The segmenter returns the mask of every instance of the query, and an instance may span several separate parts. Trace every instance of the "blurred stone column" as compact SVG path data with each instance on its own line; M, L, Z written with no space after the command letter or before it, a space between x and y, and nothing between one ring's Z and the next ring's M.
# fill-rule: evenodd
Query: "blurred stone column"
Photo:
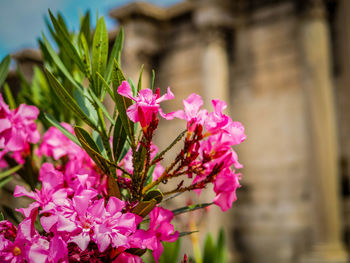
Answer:
M329 32L322 0L315 0L310 2L304 18L301 25L301 44L304 54L304 61L306 68L305 80L307 96L307 103L309 107L309 115L311 134L311 145L312 166L311 172L314 177L313 183L315 215L314 221L315 225L315 245L310 255L307 256L303 262L332 263L337 263L348 262L348 258L343 246L341 239L341 224L339 194L338 161L338 153L336 137L335 104L334 106L334 89L331 71Z
M198 0L194 14L194 22L200 33L200 38L202 49L201 57L199 58L201 62L201 93L204 103L203 107L211 111L213 110L212 99L219 99L228 103L228 109L225 110L226 114L230 114L229 96L230 90L229 79L230 65L228 47L229 41L234 29L234 24L231 1L223 0ZM228 251L228 262L237 262L238 258L233 241L233 225L234 225L232 213L228 211L224 213L218 208L213 206L208 216L207 224L208 228L204 230L216 236L220 229L223 228L225 232ZM210 202L214 199L212 195L207 195L205 201Z
M142 84L142 88L148 88L150 82L154 56L159 50L160 45L159 44L159 29L160 23L164 15L164 10L154 7L146 3L134 3L111 11L110 16L117 20L124 31L125 38L123 51L122 54L122 68L126 75L126 77L130 77L136 86L137 84L141 67L144 64Z
M205 0L198 3L198 7L195 13L195 22L201 33L203 42L202 65L202 89L203 93L204 107L210 109L212 108L211 99L218 99L227 101L229 97L229 63L227 42L226 33L229 29L233 31L233 24L232 15L227 1L217 1Z

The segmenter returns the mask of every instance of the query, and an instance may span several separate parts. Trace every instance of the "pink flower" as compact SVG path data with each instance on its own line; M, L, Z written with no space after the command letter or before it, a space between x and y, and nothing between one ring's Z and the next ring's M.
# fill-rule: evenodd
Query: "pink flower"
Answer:
M147 231L140 229L132 236L131 245L133 247L138 247L143 249L147 248L153 250L153 255L157 263L163 251L162 241L171 242L175 242L179 235L178 231L174 231L174 226L170 223L174 216L172 212L161 207L155 207L150 214L150 221L149 228Z
M47 257L49 245L49 242L37 233L34 228L34 218L30 217L22 221L19 226L16 237L13 242L5 237L4 235L0 235L0 261L3 262L19 263L22 262L35 262L44 263Z
M44 155L49 157L53 157L56 161L62 157L67 155L70 159L78 156L84 152L82 149L68 138L59 130L55 127L50 127L44 135L43 140L38 151L38 156ZM65 123L61 123L61 125L74 135L74 130L69 124Z
M214 108L214 112L209 113L208 117L205 121L205 126L206 130L212 134L219 132L222 128L226 126L230 120L230 118L226 115L221 112L227 107L227 106L225 102L220 100L212 100L212 103Z
M0 93L0 149L4 149L1 155L3 155L8 152L18 153L20 154L16 156L18 160L23 161L20 155L21 152L26 152L29 148L27 143L37 143L40 139L40 135L37 129L35 122L40 111L34 106L29 106L22 103L16 110L10 110L8 106L4 101Z
M236 174L232 171L227 168L222 171L222 172L218 174L214 183L214 191L215 191L217 195L214 199L214 203L222 209L222 211L226 211L230 208L231 208L233 202L237 200L236 193L236 189L240 187L239 181L238 181L240 178L240 174Z
M230 120L227 126L222 129L228 134L229 138L226 139L230 142L230 143L232 146L237 145L243 142L246 138L244 126L239 122Z
M114 263L141 263L143 262L141 258L140 257L126 252L122 252L113 262Z
M153 116L159 113L163 118L168 119L172 119L174 113L164 114L159 104L161 102L175 98L169 87L166 94L160 97L159 88L154 95L151 89L144 89L140 90L138 96L134 97L129 84L127 81L123 81L121 85L119 86L118 91L119 94L125 97L127 97L135 101L135 104L131 105L127 110L127 114L130 119L134 122L140 122L142 127L147 127L152 120Z
M187 127L188 127L190 131L194 131L197 124L203 125L206 118L208 114L207 110L203 109L203 110L200 109L203 104L203 101L201 97L197 94L193 93L194 94L189 95L187 99L183 100L184 110L179 110L174 113L174 117L180 118L181 119L185 119L187 122Z
M99 248L100 252L105 251L110 244L114 248L118 248L122 247L127 248L129 247L129 236L135 232L138 225L142 219L138 216L129 212L125 213L121 213L121 210L124 208L125 204L124 202L112 196L109 200L103 215L101 219L101 224L98 224L95 228L94 235L93 237L97 244Z

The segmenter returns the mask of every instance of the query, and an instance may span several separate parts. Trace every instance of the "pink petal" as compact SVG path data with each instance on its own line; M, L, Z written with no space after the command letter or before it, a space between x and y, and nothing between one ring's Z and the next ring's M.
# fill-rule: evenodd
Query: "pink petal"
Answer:
M136 99L133 96L133 92L132 94L131 88L128 82L126 81L122 81L121 85L118 88L117 92L121 95L125 97L127 97L134 100Z
M107 204L106 209L109 213L113 214L121 211L125 206L125 202L117 198L112 196L109 200Z
M158 103L168 100L174 99L174 97L175 97L173 93L171 91L169 86L167 89L167 93L162 96L155 101Z

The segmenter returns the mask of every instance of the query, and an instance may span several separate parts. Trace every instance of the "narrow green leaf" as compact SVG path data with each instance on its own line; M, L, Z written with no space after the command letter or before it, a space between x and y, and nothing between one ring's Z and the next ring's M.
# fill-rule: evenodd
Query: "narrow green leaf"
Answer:
M148 192L147 192L144 197L143 200L145 201L149 201L153 199L157 201L157 203L160 203L162 201L163 197L163 195L161 191L159 190L152 190Z
M216 253L216 249L212 235L209 232L206 236L204 244L203 259L203 263L212 263L216 262L216 258L215 257Z
M96 72L98 73L96 73L97 75L100 79L104 88L109 94L114 101L115 101L115 96L114 98L113 92L110 86L105 80L100 73Z
M60 98L61 102L66 105L69 109L73 111L75 115L81 119L87 124L95 129L97 129L96 125L84 112L78 105L77 103L58 81L50 71L46 70L45 71L47 76L50 84L59 98Z
M80 138L89 145L89 147L93 149L95 151L100 154L100 151L97 145L93 139L87 131L81 127L75 125L74 130L77 135L78 139Z
M16 103L13 96L9 86L6 82L4 85L4 92L6 99L7 102L10 108L11 109L15 109L16 107Z
M84 34L81 34L80 37L80 42L84 52L83 57L83 61L85 64L87 69L86 74L87 72L87 76L90 80L91 76L91 66L90 53L88 43L86 39Z
M199 209L201 209L209 206L213 204L214 203L201 203L203 204L199 204L187 206L179 208L171 211L174 213L172 214L176 215L189 212Z
M154 91L155 76L155 72L156 71L152 70L152 73L150 85L150 89Z
M157 203L158 202L154 199L153 199L149 201L141 201L132 209L132 213L139 215L139 216L144 217L148 215L153 209Z
M110 175L110 167L114 165L113 164L103 157L100 152L98 147L91 137L89 133L82 128L80 127L75 127L74 129L76 136L78 139L82 147L87 153L94 161L96 164L105 174Z
M67 35L67 31L54 16L49 9L49 12L50 18L56 32L57 38L60 42L63 48L62 50L75 62L81 71L85 73L86 72L86 68L71 40L68 34Z
M81 147L81 145L76 137L66 129L56 120L50 115L46 113L44 113L44 116L49 123L58 129L69 139L75 143L79 146Z
M227 261L227 250L225 246L225 236L223 228L221 228L218 237L216 251L216 256L215 254L216 261L214 262L219 263L226 263Z
M80 85L76 82L63 63L60 58L57 54L53 49L47 39L43 33L42 35L43 41L43 45L44 45L48 54L52 60L59 70L75 87L79 89L82 89Z
M142 77L143 73L144 65L142 65L140 70L139 81L138 79L137 93L141 90L142 86Z
M147 185L152 182L154 170L155 170L156 165L154 165L156 164L152 165L149 169L147 173L147 176L145 181L145 185Z
M94 82L94 90L95 94L99 97L101 93L101 82L96 73L97 71L104 77L105 72L108 54L108 34L104 19L102 16L98 21L95 32L93 40L92 55L92 74Z
M181 232L179 233L179 237L182 237L193 234L193 233L197 233L200 231L190 231L188 232Z
M9 176L7 177L6 177L0 180L0 189L3 187L12 180L13 180L14 177L13 176Z
M92 102L89 94L87 89L83 89L82 92L80 90L74 89L73 92L73 97L77 103L78 105L89 118L91 120L96 124L98 123L98 115L97 111Z
M0 221L4 221L5 219L3 214L2 213L1 211L0 214Z
M175 242L165 242L163 243L164 249L162 254L160 257L158 262L161 263L178 263L179 256L181 243L181 239L177 239L177 241Z
M120 199L121 199L121 195L119 187L114 177L110 175L108 177L108 195L110 196L114 196Z
M97 104L107 118L113 125L115 125L115 121L113 119L109 114L107 110L100 100L97 97L93 92L89 92L89 94L94 102Z
M127 115L126 111L127 111L128 107L132 105L132 103L131 99L125 97L120 95L117 91L118 88L125 79L125 77L121 70L119 65L117 61L113 60L115 61L112 74L112 79L114 96L116 101L116 105L124 128L133 145L135 144L134 133L134 125Z
M133 82L131 79L132 78L128 78L127 80L130 86L134 97L136 97L138 92L138 91Z
M23 167L23 165L18 165L16 166L11 168L7 170L0 173L0 179L4 178L5 177L9 176L15 173Z
M91 42L91 34L90 17L90 11L88 10L85 14L85 15L82 20L80 28L80 35L84 35L86 41L88 45L88 47Z
M114 127L113 142L113 149L114 159L116 162L118 161L124 147L124 145L126 141L127 136L123 127L122 124L121 118L118 116Z
M0 63L0 87L1 87L5 80L7 76L9 69L11 60L10 55L7 55Z
M122 27L120 27L120 29L115 39L113 47L111 52L106 70L105 77L107 83L109 83L111 77L114 61L115 58L116 60L120 66L121 62L120 60L121 58L121 52L123 47L124 37L124 32Z

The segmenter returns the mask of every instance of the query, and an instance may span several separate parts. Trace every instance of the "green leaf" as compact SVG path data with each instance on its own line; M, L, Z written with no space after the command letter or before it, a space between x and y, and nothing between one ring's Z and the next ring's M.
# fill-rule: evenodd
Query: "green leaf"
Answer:
M90 17L90 11L88 10L83 18L81 22L80 31L80 35L84 35L84 37L88 45L88 47L91 42L91 34Z
M75 143L80 147L81 147L81 145L76 137L66 129L56 120L50 115L46 113L44 113L44 116L49 123L54 126L58 129L69 139Z
M105 72L108 54L108 34L104 19L102 16L98 21L95 32L93 40L92 55L92 74L94 82L94 90L95 94L99 97L101 93L101 82L96 73L97 71L104 77Z
M80 42L84 52L83 58L83 62L85 63L87 71L86 72L88 78L91 79L91 64L89 48L88 43L83 33L82 35L81 33L80 38Z
M155 170L156 165L154 165L156 164L152 165L149 169L147 173L146 182L145 180L145 185L147 185L152 182L154 170Z
M59 70L75 87L79 89L82 89L80 85L75 81L57 54L53 49L50 44L46 38L44 34L42 34L43 40L43 44L45 47L48 54L52 60Z
M96 125L84 112L79 106L77 103L58 81L50 71L46 70L45 71L47 76L50 84L59 98L60 98L61 102L67 106L76 116L82 120L87 124L95 129L97 129Z
M124 31L122 27L120 27L120 29L115 39L113 47L111 52L106 70L105 77L107 83L109 83L111 77L114 61L115 58L116 60L120 66L121 62L120 60L121 58L121 52L123 47L124 37Z
M93 159L96 164L105 174L109 175L110 173L110 167L114 165L113 164L102 156L99 149L97 145L91 137L89 133L82 128L77 126L74 129L76 136L78 139L82 147L92 159Z
M155 76L155 72L156 71L152 70L152 74L151 78L150 87L151 90L154 90Z
M132 209L132 213L139 215L139 216L144 217L148 215L153 209L157 203L158 202L154 199L153 199L149 201L141 201Z
M138 79L137 93L141 90L142 82L142 77L143 73L144 65L142 65L140 70L139 81Z
M125 97L120 95L117 91L118 87L121 85L122 81L126 80L124 74L123 74L117 61L115 59L114 61L114 65L112 75L113 90L117 108L125 131L128 136L131 140L132 145L136 144L135 143L134 134L134 125L127 115L126 111L127 111L128 107L132 105L132 103L131 99Z
M0 189L3 187L12 180L13 180L14 177L13 176L9 176L7 177L6 177L0 180Z
M93 92L89 92L90 95L92 99L98 106L102 111L109 121L114 125L115 125L115 121L113 119L109 114L107 110L100 100L97 97Z
M134 84L132 80L130 79L132 78L128 78L127 80L130 86L134 97L136 97L138 92L137 89Z
M0 63L0 87L1 87L5 80L7 76L9 69L11 60L10 55L7 55Z
M200 231L195 230L197 231L182 232L179 233L179 238L185 236L190 235L194 233L198 233Z
M97 75L100 79L103 85L103 86L105 89L109 94L114 101L115 101L115 96L114 98L113 92L109 85L108 84L104 79L101 74L97 72L96 75L97 73Z
M177 241L175 242L163 242L163 245L164 249L162 254L158 262L161 263L178 263L179 256L181 243L181 239L177 239Z
M160 203L161 202L163 198L163 193L162 195L161 191L157 190L152 190L148 192L147 192L144 197L143 200L145 201L149 201L153 199L157 201L157 203Z
M127 136L123 127L122 124L121 118L118 116L114 127L113 142L113 150L114 160L117 162L119 160L123 150L126 140Z
M81 59L68 34L67 33L67 29L62 25L62 21L60 21L56 20L56 19L49 9L49 12L50 18L55 30L58 39L63 48L62 50L74 61L81 71L85 73L86 71L86 67ZM61 20L59 15L58 18Z
M11 109L15 109L16 107L16 103L13 97L12 93L8 84L6 82L4 85L4 92L6 99L7 102L10 108Z
M1 211L0 213L0 221L4 221L5 219Z
M203 258L203 263L212 263L216 262L216 249L212 235L209 232L206 236L204 245Z
M15 173L23 167L23 165L18 165L16 166L11 168L7 170L0 173L0 179L4 178L5 177L10 176Z
M173 210L172 211L174 215L176 215L189 212L199 209L201 209L209 206L213 204L214 203L200 203L202 204L191 205L183 207Z
M87 89L84 89L81 93L79 90L75 89L74 91L73 89L73 96L78 105L83 111L95 124L98 123L98 114L96 109L93 104Z
M218 237L216 251L216 257L215 255L216 261L216 263L226 263L227 261L227 251L225 245L225 236L223 228L221 228Z

